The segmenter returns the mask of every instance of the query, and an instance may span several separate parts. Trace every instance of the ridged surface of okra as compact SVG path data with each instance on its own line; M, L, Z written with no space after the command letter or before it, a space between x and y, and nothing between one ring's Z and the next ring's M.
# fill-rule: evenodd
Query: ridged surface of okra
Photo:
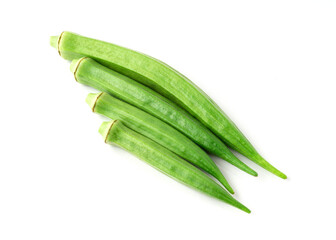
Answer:
M204 149L220 157L238 167L255 176L257 174L245 165L239 159L235 157L219 138L218 138L202 124L181 108L172 102L151 89L133 80L106 67L89 58L82 58L78 60L74 60L71 64L71 70L74 74L76 80L81 83L92 87L110 94L132 105L137 107L169 124L174 127Z
M94 94L90 93L87 98L86 101L94 112L101 114L112 119L118 119L122 121L124 125L137 132L147 137L165 147L191 163L207 172L219 180L222 184L230 193L234 193L227 181L211 158L198 146L188 138L172 127L164 122L153 116L127 103L117 99L106 93L103 92Z
M85 37L69 32L63 32L60 36L51 38L51 45L57 48L60 55L66 59L70 60L85 56L91 57L102 64L118 72L128 76L144 84L157 91L181 106L200 121L225 142L229 146L247 157L264 168L278 176L285 179L286 175L282 173L261 157L252 145L236 126L211 98L207 95L186 77L166 64L156 59L141 53L113 44Z
M124 126L121 121L116 120L111 122L106 122L101 125L99 131L103 136L106 143L116 145L128 151L163 173L172 178L188 186L196 189L211 196L221 200L248 213L251 213L249 209L237 201L222 188L204 173L169 150L148 138Z

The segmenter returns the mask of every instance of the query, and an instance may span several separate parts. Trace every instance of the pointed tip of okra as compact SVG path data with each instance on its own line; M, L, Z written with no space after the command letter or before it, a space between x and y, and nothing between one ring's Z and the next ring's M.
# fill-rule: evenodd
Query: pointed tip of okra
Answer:
M234 191L226 179L223 175L218 175L220 176L217 176L218 181L224 186L226 190L232 194L236 193Z
M241 166L244 166L241 168L240 169L252 176L257 177L258 175L258 173L251 168L245 164Z
M251 213L251 210L244 206L240 209L249 214Z
M234 194L235 193L233 189L232 190L231 186L225 188L232 194Z
M231 196L230 197L226 202L235 207L247 213L251 213L251 210L241 203L235 199Z
M265 169L277 176L283 179L287 179L287 176L279 170L272 165L259 155L255 160L256 163Z
M59 36L51 36L50 39L50 45L55 48L57 49L57 47Z
M271 168L270 170L268 169L266 169L275 175L283 179L287 179L287 178L286 174L282 173L282 172L275 168Z
M90 107L93 112L94 112L94 110L96 103L98 99L103 93L103 92L99 93L89 93L87 96L85 102L86 100L86 102Z
M237 203L235 205L236 207L243 211L247 213L251 213L251 210L241 203L237 201Z
M234 204L228 203L235 207L245 212L250 214L251 212L251 210L244 205L237 201L236 200Z
M287 176L283 173L281 171L279 175L276 175L283 179L287 179Z
M241 170L252 176L257 177L258 175L259 174L247 165L239 160L239 162L237 162L234 164L233 165L237 167Z
M258 175L258 173L251 168L236 157L233 153L229 152L231 154L219 154L218 156L220 157L231 164L250 175L257 177Z

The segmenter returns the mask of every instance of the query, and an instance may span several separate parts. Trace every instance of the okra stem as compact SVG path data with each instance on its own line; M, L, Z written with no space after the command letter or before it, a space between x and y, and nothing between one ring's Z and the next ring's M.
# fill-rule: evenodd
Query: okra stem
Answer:
M57 48L59 36L51 36L50 39L50 45L55 48Z

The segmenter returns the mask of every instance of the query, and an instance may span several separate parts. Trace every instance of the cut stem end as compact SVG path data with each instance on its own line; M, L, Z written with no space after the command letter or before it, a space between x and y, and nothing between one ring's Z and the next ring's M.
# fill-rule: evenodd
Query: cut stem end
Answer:
M50 44L53 48L57 49L58 42L59 36L51 36L50 39Z
M106 144L107 140L107 139L110 131L113 125L116 121L117 120L113 120L115 121L103 122L101 125L99 129L99 132L103 137Z
M86 100L86 102L90 107L93 112L95 111L95 109L96 103L98 99L103 93L103 92L99 93L89 93L87 96L85 102Z

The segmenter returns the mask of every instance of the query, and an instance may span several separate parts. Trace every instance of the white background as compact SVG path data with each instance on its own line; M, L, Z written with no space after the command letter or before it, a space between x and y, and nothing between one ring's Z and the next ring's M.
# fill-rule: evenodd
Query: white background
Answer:
M3 1L0 5L1 39L1 60L0 188L0 239L73 239L318 239L335 239L335 198L336 74L336 2L331 0L233 1L68 1ZM258 178L251 177L219 159L214 159L237 192L234 196L253 211L250 215L175 182L124 151L105 144L97 131L103 118L93 114L84 101L87 94L93 90L76 83L69 69L69 62L63 60L49 44L49 36L60 34L64 30L108 41L146 53L166 62L187 76L210 95L236 123L266 159L288 175L288 180L282 180L260 168L246 159L241 158L260 173Z

